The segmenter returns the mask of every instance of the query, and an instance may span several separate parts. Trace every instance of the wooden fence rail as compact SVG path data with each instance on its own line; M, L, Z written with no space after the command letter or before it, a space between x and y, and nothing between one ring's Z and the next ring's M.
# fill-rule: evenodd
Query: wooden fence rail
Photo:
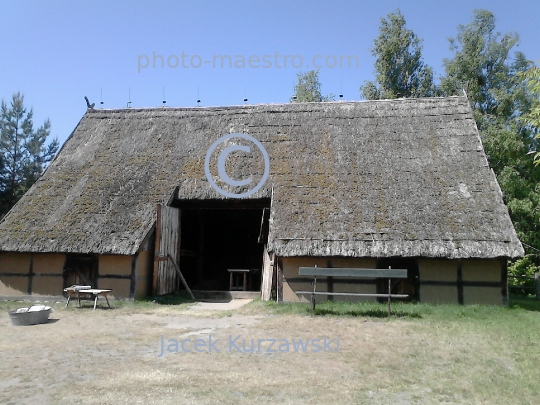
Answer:
M510 289L525 290L523 291L529 290L533 290L535 294L536 298L536 300L540 300L540 275L538 272L534 272L534 277L521 275L523 276L508 276L508 278L516 279L521 280L534 280L534 286L513 285L509 285L508 288Z

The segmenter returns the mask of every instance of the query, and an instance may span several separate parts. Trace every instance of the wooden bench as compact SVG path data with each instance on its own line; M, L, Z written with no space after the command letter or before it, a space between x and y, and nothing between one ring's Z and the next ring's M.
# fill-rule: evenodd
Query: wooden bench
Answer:
M391 313L391 298L407 298L408 294L391 294L391 279L400 278L398 279L407 278L407 269L374 269L352 268L320 268L316 267L299 267L299 275L304 276L313 276L313 291L296 291L297 294L311 294L311 315L313 316L315 312L315 295L350 296L388 298L388 317ZM388 294L366 293L323 292L316 290L318 277L336 277L359 278L369 278L373 279L380 278L388 278Z

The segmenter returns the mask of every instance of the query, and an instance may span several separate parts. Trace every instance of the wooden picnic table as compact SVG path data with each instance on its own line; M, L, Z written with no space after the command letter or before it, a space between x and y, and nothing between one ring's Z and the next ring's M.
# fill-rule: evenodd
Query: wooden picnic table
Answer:
M230 274L230 291L237 290L248 291L252 291L252 283L253 275L257 273L260 269L227 269ZM240 276L243 276L243 282L241 287L239 281ZM236 275L238 277L233 277Z
M68 296L66 305L66 309L67 308L72 297L77 297L80 308L81 305L80 300L82 294L89 295L94 295L94 303L93 310L97 309L96 308L97 302L99 296L103 296L105 298L109 308L110 308L110 304L107 295L113 290L109 289L100 289L86 288L89 286L73 286L75 287L70 287L63 290L68 294Z

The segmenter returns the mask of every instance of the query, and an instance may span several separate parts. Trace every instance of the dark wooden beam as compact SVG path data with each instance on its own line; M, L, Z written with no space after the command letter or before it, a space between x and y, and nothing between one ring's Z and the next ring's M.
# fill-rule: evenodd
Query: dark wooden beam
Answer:
M183 209L196 209L200 210L217 209L257 209L270 208L270 198L266 199L243 199L211 200L176 200L171 203L171 206Z
M34 256L32 253L30 256L30 261L28 277L27 293L28 295L32 295L32 291L33 277L34 274L33 269L33 262Z
M202 286L204 283L204 276L203 272L204 262L204 246L205 230L205 226L206 216L202 210L198 210L199 228L198 252L197 261L197 281L199 286Z
M277 261L277 301L279 302L283 302L283 283L284 279L282 265L280 258Z
M299 267L299 275L308 276L324 276L347 277L370 278L407 278L407 269L371 269L349 268L330 268L308 267Z
M132 275L125 275L111 274L107 274L105 275L101 275L97 278L102 279L121 279L130 280L132 279Z
M460 281L462 282L454 281L431 281L420 281L421 286L446 286L457 287L460 285L463 287L490 287L499 288L501 287L501 283L497 281Z
M331 282L335 285L373 285L378 282L373 278L345 278L343 279L335 279ZM309 277L287 277L287 283L312 283L313 278ZM324 280L324 276L317 276L322 278L318 281Z
M507 263L508 263L506 259L502 259L503 263L501 265L501 293L504 307L509 305L509 299L508 278L508 272Z
M134 298L136 289L136 285L137 277L136 271L137 261L139 253L137 252L133 257L132 255L131 265L130 286L130 298Z
M458 263L457 276L457 282L458 304L463 305L464 303L464 291L463 286L464 288L463 281L462 262L460 259Z

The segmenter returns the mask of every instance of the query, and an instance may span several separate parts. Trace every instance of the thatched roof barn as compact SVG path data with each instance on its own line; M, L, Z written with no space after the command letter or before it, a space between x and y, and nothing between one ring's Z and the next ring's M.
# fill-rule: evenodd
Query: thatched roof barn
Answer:
M55 260L66 284L66 264L78 256L96 257L91 279L103 277L107 268L112 283L115 265L100 265L115 257L130 258L121 279L130 283L130 296L142 294L146 287L139 291L138 280L156 278L152 273L158 205L176 207L197 235L196 239L206 239L199 213L213 210L257 210L259 228L264 210L268 209L264 253L275 256L276 271L284 272L285 279L295 279L280 262L295 257L308 261L353 258L376 266L379 259L414 258L417 273L423 273L419 258L434 266L435 259L456 263L456 273L463 260L494 260L498 269L497 281L501 288L506 259L523 256L523 250L510 219L494 174L490 170L468 101L463 97L445 98L408 99L359 102L308 103L207 108L89 109L44 174L0 223L0 265L11 270L0 269L0 277L8 282L16 278L13 262L24 262L22 254L33 264L21 274L37 274L36 254L45 264ZM205 156L211 144L228 133L246 133L261 142L270 157L270 176L258 192L244 199L229 199L212 188L204 173ZM178 225L178 259L182 268L181 255L194 258L198 282L204 278L204 263L205 247L190 240L190 231ZM261 177L261 159L230 156L226 167L231 178ZM249 187L220 185L236 194ZM222 270L227 278L226 268L235 264L227 262ZM49 258L62 253L63 260ZM217 158L212 158L211 167L216 165ZM144 261L141 252L148 252Z

